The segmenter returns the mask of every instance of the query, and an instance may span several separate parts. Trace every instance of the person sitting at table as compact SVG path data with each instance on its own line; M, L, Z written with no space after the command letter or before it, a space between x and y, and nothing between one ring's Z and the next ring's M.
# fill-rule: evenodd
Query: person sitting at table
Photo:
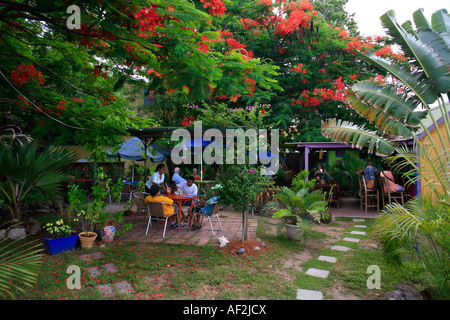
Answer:
M191 177L188 177L187 181L183 182L178 186L178 190L180 191L180 195L192 196L196 196L198 192L198 189L196 184L194 183L195 179L193 176L189 176Z
M383 182L383 189L384 193L388 193L387 189L388 188L390 192L401 192L405 191L404 187L400 185L395 182L394 176L389 166L385 165L383 166L385 170L380 172L380 177L382 178L386 177L387 184L387 188L385 184Z
M155 171L152 175L150 179L149 178L145 185L146 186L146 190L149 194L149 189L150 189L152 185L159 185L161 190L167 190L164 182L165 178L165 173L164 175L165 170L165 166L163 163L159 163Z
M315 178L318 175L320 178L320 180L324 180L325 182L325 173L331 181L332 178L331 177L325 168L324 169L321 163L317 163L317 167L314 173Z
M193 176L189 176L186 182L183 182L177 187L179 191L181 196L185 195L190 197L197 196L198 192L198 189L196 184L194 183L195 179ZM189 200L184 203L184 205L191 205L191 201L193 201L194 200ZM185 213L182 210L182 219L185 220L187 219L187 216L183 214Z
M164 196L161 195L161 190L159 185L155 184L153 184L149 189L149 191L150 195L145 198L145 202L163 202L167 203L163 205L163 208L165 217L174 213L175 212L174 201L168 197ZM171 228L175 227L176 225L175 220L174 222L174 217L168 218L171 223ZM182 224L181 227L185 227Z
M192 176L193 176L195 180L200 180L200 177L197 173L197 169L195 168L193 168L193 171Z
M218 196L217 197L216 195L211 198L205 201L201 201L195 205L196 206L192 208L188 208L188 215L192 220L193 214L193 209L197 212L201 212L207 215L211 214L213 209L217 202ZM199 215L197 215L195 221L193 219L192 223L193 223L191 230L197 230L201 228L202 227L199 221ZM211 190L214 190L215 195L216 194L218 189L219 189L223 187L219 184L218 184L213 187L211 187Z
M180 173L180 169L179 167L175 167L173 176L172 177L172 181L177 185L175 186L179 186L182 182L186 182L186 179L182 178L179 173Z

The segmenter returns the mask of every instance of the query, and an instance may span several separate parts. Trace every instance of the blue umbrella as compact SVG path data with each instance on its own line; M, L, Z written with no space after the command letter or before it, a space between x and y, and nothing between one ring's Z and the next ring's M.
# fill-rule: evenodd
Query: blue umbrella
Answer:
M118 156L125 159L129 160L133 160L133 174L132 179L134 182L134 161L136 160L140 161L145 160L144 153L144 144L141 139L136 137L124 142L120 145L120 149L115 153L111 153L111 148L106 150L107 155L108 153L108 158L113 158ZM147 149L147 158L151 159L155 162L159 162L164 160L165 156L159 152L153 149Z

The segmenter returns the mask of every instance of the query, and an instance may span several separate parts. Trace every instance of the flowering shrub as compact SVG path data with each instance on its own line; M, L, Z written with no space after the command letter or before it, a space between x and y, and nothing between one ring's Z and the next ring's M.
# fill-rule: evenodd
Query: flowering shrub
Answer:
M66 237L71 235L71 229L70 225L64 223L63 219L61 219L54 222L49 222L43 227L49 235L53 238L59 238Z

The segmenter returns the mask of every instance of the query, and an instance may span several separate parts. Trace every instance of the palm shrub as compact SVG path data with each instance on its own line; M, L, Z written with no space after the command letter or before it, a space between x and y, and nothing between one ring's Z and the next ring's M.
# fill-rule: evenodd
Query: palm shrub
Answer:
M3 149L0 155L0 174L4 180L0 184L0 189L6 201L3 205L7 207L11 214L14 221L21 221L21 204L29 192L35 188L39 188L43 191L49 194L57 194L61 192L60 185L68 178L60 169L77 160L76 154L70 151L66 148L60 148L38 152L38 145L36 142L30 143L20 143L14 142L7 148Z
M413 183L420 179L430 192L411 200L404 207L389 204L376 220L373 230L391 259L398 262L408 256L420 260L430 273L437 287L438 296L448 298L450 294L449 250L450 174L448 169L450 165L450 129L447 105L443 98L450 95L450 17L446 9L442 9L433 13L431 24L425 17L422 9L414 12L413 17L415 28L412 22L408 21L401 25L396 21L394 11L389 11L380 18L384 26L394 42L400 46L406 57L405 61L398 62L388 56L382 57L373 50L358 54L365 60L387 72L393 80L382 84L376 81L358 82L348 92L347 101L350 107L368 119L378 130L366 130L364 126L357 126L351 123L334 119L329 119L322 123L322 134L336 141L349 143L361 149L368 145L369 151L385 157L394 165L394 169L403 169L408 177L415 177L408 182ZM416 133L419 128L426 134L426 139L422 142L417 139ZM426 116L435 127L436 135L429 133ZM415 147L411 148L399 143L408 139L413 139ZM442 125L438 125L437 117L442 118Z
M283 220L278 225L278 233L282 229L285 224L298 225L298 233L301 241L305 241L311 234L311 228L314 221L319 222L324 215L326 215L328 204L323 193L319 190L310 191L308 187L303 187L296 192L286 187L282 187L281 189L274 197L279 200L268 203L265 207L266 209L275 211L271 217Z

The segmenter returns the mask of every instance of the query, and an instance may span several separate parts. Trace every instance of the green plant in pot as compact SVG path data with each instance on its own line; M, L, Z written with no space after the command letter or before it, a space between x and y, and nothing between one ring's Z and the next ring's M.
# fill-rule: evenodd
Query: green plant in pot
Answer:
M326 218L328 204L323 193L319 190L315 190L310 192L308 188L302 188L295 192L286 187L282 187L280 191L274 196L278 201L269 202L265 207L265 209L276 210L273 214L273 218L282 219L278 226L279 233L283 227L286 226L286 234L288 238L305 241L310 236L312 223L321 221L321 219Z

